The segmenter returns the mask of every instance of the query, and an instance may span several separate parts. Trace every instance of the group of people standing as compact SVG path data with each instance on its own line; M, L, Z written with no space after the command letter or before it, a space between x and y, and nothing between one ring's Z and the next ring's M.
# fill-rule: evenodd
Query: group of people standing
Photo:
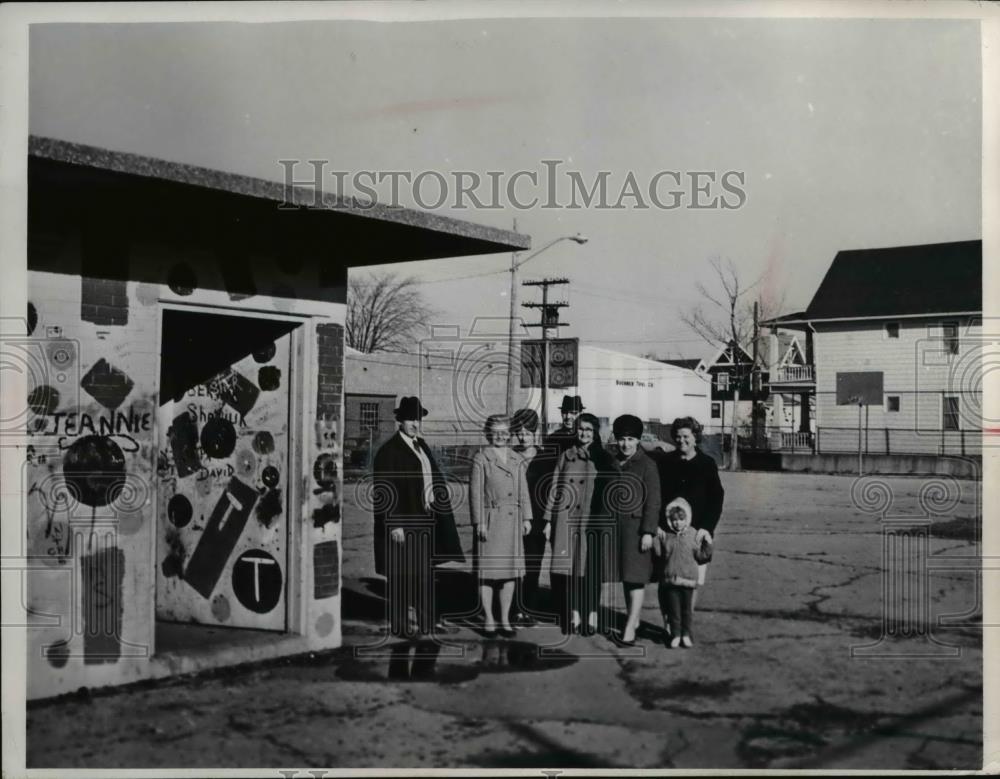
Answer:
M644 423L634 415L622 415L613 421L613 452L601 442L599 418L585 411L580 396L565 396L561 408L563 427L543 438L536 412L524 408L511 416L491 415L483 425L487 445L473 457L469 487L469 507L474 539L473 554L485 634L512 637L518 626L530 626L554 614L565 633L591 635L599 631L602 584L622 582L628 613L621 632L606 631L612 640L623 647L635 645L647 582L659 582L659 599L668 646L692 646L691 626L695 589L703 583L724 496L714 460L698 449L702 428L692 417L677 418L671 428L675 452L648 454L640 444ZM424 630L433 607L413 595L429 589L413 578L427 580L432 565L451 559L464 559L443 479L426 444L419 437L419 420L426 412L417 398L404 398L396 411L401 430L380 449L375 459L376 568L389 579L389 601L401 621L402 610L415 610ZM544 609L538 584L548 552L553 606ZM398 563L386 565L386 550Z

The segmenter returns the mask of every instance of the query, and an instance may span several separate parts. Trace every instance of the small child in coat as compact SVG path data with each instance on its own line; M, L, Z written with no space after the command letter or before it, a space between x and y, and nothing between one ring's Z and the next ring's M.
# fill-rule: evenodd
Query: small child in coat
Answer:
M658 535L663 562L658 594L661 610L668 625L671 648L692 647L691 627L693 616L693 595L698 583L698 566L711 559L711 536L705 532L701 533L703 540L699 543L699 533L691 526L692 512L690 504L683 498L676 498L667 505L665 512L668 529L659 528Z

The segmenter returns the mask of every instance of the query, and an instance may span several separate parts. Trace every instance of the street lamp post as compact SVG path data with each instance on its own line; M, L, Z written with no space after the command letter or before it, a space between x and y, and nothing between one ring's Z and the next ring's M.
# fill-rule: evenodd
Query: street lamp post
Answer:
M510 307L507 386L506 409L509 416L514 410L516 351L515 346L516 338L515 325L517 310L518 270L524 264L561 241L569 240L581 245L587 243L587 238L578 233L574 235L558 237L522 259L518 260L516 254L512 254L510 269ZM548 420L542 420L543 432ZM543 366L543 375L547 375L544 369L548 366Z

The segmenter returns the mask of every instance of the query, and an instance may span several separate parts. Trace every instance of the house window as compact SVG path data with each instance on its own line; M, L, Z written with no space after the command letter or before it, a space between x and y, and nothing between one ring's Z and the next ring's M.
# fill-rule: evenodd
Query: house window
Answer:
M887 400L886 404L888 412L900 412L900 396L896 395L888 395L886 399Z
M376 402L362 402L360 405L360 429L365 432L372 431L377 432L379 428L379 404Z
M729 378L730 378L728 373L717 373L716 376L716 381L717 389L721 391L728 391L729 387Z
M887 322L885 325L885 334L888 339L899 339L900 326L898 322Z
M959 420L959 400L958 396L942 396L942 426L944 431L957 431L960 429Z
M721 416L721 403L717 402L713 402L711 405L711 419L719 419Z

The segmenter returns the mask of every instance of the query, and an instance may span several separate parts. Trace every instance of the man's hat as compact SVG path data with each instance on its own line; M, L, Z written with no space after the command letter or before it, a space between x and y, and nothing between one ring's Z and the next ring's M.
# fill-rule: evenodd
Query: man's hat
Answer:
M642 438L643 428L643 424L640 418L630 414L626 414L618 417L614 420L612 428L614 438L629 436L637 438Z
M578 414L584 410L585 406L583 405L582 398L578 395L572 396L564 395L562 401L560 411L564 413L567 412L577 413Z
M414 396L408 396L400 398L399 405L394 411L396 420L399 421L420 419L430 413L421 404L418 397Z

